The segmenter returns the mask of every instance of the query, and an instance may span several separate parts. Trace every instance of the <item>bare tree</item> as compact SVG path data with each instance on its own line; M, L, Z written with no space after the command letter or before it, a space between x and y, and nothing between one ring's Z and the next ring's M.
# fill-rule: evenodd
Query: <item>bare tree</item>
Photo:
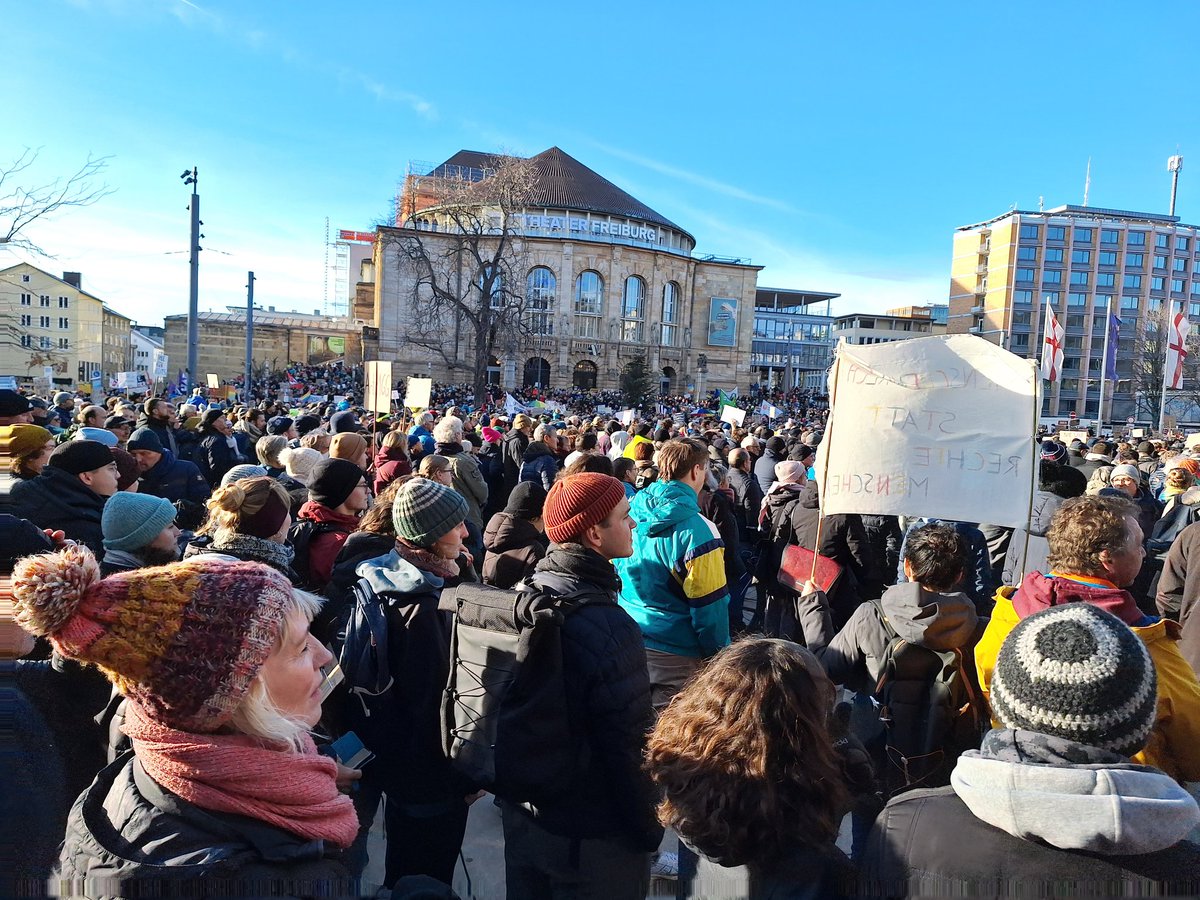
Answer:
M1166 350L1171 314L1167 306L1149 313L1135 324L1129 387L1135 397L1135 414L1139 419L1157 422L1161 403ZM1194 329L1185 340L1186 355L1183 372L1182 389L1168 393L1168 407L1193 407L1200 402L1200 336Z
M18 248L44 256L49 255L23 233L31 224L64 208L90 206L114 192L106 183L97 183L97 179L106 167L110 157L96 157L90 154L74 174L27 186L20 183L29 175L40 154L40 150L27 147L13 162L0 168L0 247Z
M419 209L411 200L397 211L397 227L381 231L384 249L395 248L398 270L411 302L405 341L439 355L452 370L463 370L473 384L477 402L487 390L489 361L499 351L514 351L531 328L526 291L527 252L523 238L523 216L537 176L528 160L498 154L484 170L448 171L421 180ZM465 337L466 353L462 355L456 335ZM415 193L410 182L405 194Z

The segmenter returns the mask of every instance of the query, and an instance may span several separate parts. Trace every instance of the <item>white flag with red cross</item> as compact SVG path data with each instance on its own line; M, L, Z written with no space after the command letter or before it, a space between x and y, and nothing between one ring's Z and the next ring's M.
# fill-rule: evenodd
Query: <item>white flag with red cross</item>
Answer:
M1165 364L1166 368L1166 388L1173 390L1181 389L1183 380L1183 369L1187 354L1185 347L1185 341L1190 329L1190 322L1182 310L1173 316L1168 332L1168 340Z
M1041 372L1041 379L1053 382L1060 378L1063 364L1063 348L1065 336L1065 330L1060 324L1051 306L1047 305L1042 353Z

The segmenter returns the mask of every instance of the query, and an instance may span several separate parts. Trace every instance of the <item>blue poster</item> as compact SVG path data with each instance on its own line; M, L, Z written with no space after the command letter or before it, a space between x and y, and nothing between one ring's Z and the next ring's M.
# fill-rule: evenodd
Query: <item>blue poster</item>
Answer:
M710 309L708 325L708 345L733 348L737 345L738 315L738 299L713 297L710 301Z

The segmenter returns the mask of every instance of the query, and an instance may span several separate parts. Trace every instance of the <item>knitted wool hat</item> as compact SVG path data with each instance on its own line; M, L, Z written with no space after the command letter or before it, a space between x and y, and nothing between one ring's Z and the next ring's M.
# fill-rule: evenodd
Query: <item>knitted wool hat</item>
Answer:
M489 426L484 426L481 431L482 441L489 443L500 443L502 440L502 436L499 431Z
M135 551L149 544L167 527L174 522L176 511L173 504L166 499L147 494L119 492L108 499L104 506L101 522L104 548Z
M1156 670L1143 642L1118 618L1094 606L1077 601L1050 608L1021 620L1005 639L999 652L991 689L992 711L1004 726L1051 735L1129 756L1143 748L1156 718Z
M1132 479L1136 482L1140 483L1141 479L1141 474L1136 466L1128 464L1121 464L1113 467L1110 477L1110 483L1112 478L1123 475Z
M335 508L344 503L353 491L362 481L365 474L363 470L353 463L343 459L324 458L313 467L308 485L310 496L313 501L329 508Z
M1040 446L1040 459L1062 464L1066 464L1068 460L1068 454L1067 449L1064 445L1052 440L1044 440Z
M126 491L134 482L138 481L141 473L136 458L130 453L118 447L110 447L110 452L118 468L118 478L117 487L118 491Z
M19 424L10 426L11 430L8 445L8 453L13 457L19 458L37 455L53 437L48 430L39 426L30 424Z
M250 478L266 476L268 475L266 468L260 465L252 464L241 464L235 466L228 470L222 478L220 483L222 487L239 480Z
M291 418L284 416L271 417L267 424L267 434L272 435L285 435L294 424Z
M294 423L298 434L302 436L319 427L321 423L320 417L315 415L307 414L297 417Z
M367 442L362 436L354 432L342 432L334 435L331 441L329 453L330 457L347 460L356 463L367 449Z
M126 447L129 451L138 450L144 450L162 454L164 449L160 439L155 431L148 427L141 427L134 431L127 442Z
M305 485L309 485L315 466L324 458L320 452L310 448L290 448L280 452L280 460L284 465L288 475Z
M547 536L555 543L563 543L579 536L588 528L603 521L625 496L623 484L614 477L598 473L581 473L560 479L552 485L545 502L543 513Z
M283 574L260 563L217 561L200 556L166 566L122 572L101 580L97 560L85 546L68 546L58 552L25 558L15 566L13 593L17 624L32 634L46 637L63 656L96 664L124 695L138 704L151 718L167 726L195 733L214 733L228 722L281 635L284 621L294 604L292 586Z
M112 432L104 428L86 427L81 427L71 440L82 440L95 441L103 444L109 447L114 447L118 445L119 441L116 435Z
M511 493L503 511L508 514L520 519L531 520L543 514L547 493L541 485L535 482L519 482Z
M101 469L113 463L114 459L109 447L100 442L87 440L72 440L59 445L52 453L47 463L48 466L60 469L74 475Z
M355 432L359 429L360 424L354 412L347 409L336 413L331 417L329 423L331 433Z
M68 392L59 392L53 395L53 402L57 407L67 403L73 403L74 399L74 395Z
M776 481L783 483L797 484L802 482L806 473L805 467L802 462L793 460L786 460L778 463L774 466L774 473Z
M465 521L468 509L466 501L459 493L448 487L427 478L414 478L402 485L393 502L392 511L393 525L398 536L420 547L429 547L453 529Z
M0 416L16 416L29 411L32 407L30 400L12 389L0 389Z

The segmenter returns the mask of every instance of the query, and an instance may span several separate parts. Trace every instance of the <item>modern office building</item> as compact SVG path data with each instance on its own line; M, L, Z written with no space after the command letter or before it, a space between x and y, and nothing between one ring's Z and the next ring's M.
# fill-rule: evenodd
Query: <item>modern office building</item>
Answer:
M1039 212L1015 211L956 230L953 241L948 332L981 334L1022 356L1039 357L1047 303L1051 305L1065 330L1063 378L1047 386L1042 415L1099 419L1107 311L1111 309L1121 320L1117 345L1115 381L1106 378L1104 421L1155 421L1158 413L1140 388L1137 357L1143 336L1173 308L1200 322L1200 250L1197 246L1198 226L1183 224L1177 216L1069 205Z
M507 268L507 295L523 297L523 328L509 327L497 335L487 360L490 379L503 387L616 389L621 368L635 356L644 356L668 393L683 393L749 385L752 377L752 337L758 268L745 259L696 254L693 235L556 147L528 159L530 181L510 222L513 245ZM475 183L481 214L495 222L499 234L502 208L493 202L489 185L497 161L489 154L461 151L438 166L412 165L397 205L397 224L378 229L374 270L374 309L362 326L367 357L397 361L398 375L428 374L438 381L471 381L476 353L474 332L464 316L444 313L431 322L429 280L436 277L456 291L482 277L478 264L461 263L462 226L443 201L442 182ZM408 253L418 236L428 258L460 261L461 270L429 272ZM357 301L352 319L365 319Z
M832 362L833 336L833 319L829 314L831 301L841 294L777 288L758 287L755 298L751 363L755 380L764 387L781 389L804 388L809 385L811 375L816 374L823 380Z
M926 307L908 307L882 314L858 313L839 316L834 319L834 340L843 340L852 345L866 345L892 342L900 340L929 336L935 333L935 323L930 309Z

